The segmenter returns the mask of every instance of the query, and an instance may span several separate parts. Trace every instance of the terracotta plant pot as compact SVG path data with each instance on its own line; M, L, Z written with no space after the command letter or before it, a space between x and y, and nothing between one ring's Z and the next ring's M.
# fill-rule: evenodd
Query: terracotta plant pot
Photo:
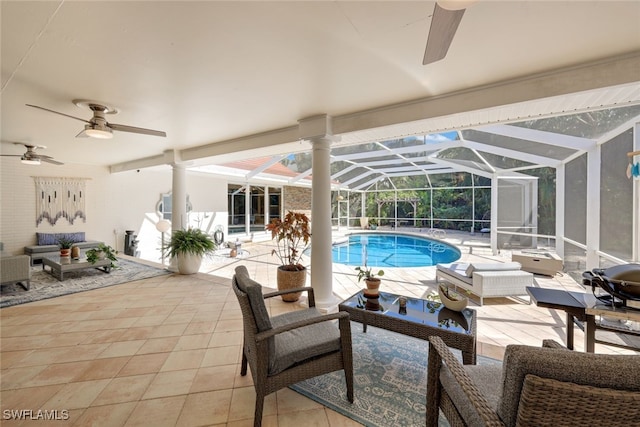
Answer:
M63 257L70 257L71 249L60 249L60 256Z
M365 297L370 296L378 296L379 294L379 289L381 282L381 280L377 278L372 278L374 279L365 279L365 281L367 288L364 293Z
M277 270L277 284L278 290L286 290L296 288L304 287L306 283L306 268L298 271L292 271L286 270L280 265ZM282 300L286 302L296 302L300 297L303 292L297 292L295 293L281 296Z

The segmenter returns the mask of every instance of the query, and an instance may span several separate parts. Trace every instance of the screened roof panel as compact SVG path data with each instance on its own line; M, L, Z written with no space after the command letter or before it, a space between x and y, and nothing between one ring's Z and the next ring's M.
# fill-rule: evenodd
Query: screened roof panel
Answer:
M372 173L373 172L369 169L361 167L358 167L345 173L340 175L341 176L336 177L339 182L344 183L348 182L361 175L363 175Z
M384 147L376 143L367 143L365 144L361 144L349 146L341 146L332 148L331 154L337 156L342 156L352 154L357 154L376 151L381 151L386 149Z
M535 164L533 163L519 160L490 153L484 152L479 152L480 155L492 166L496 168L503 169L510 169L531 166Z
M385 141L335 146L331 149L331 174L332 180L350 188L363 190L376 183L378 187L402 185L402 176L418 179L422 175L428 180L446 185L462 176L451 171L462 170L483 175L475 178L484 183L493 172L535 167L555 167L565 160L595 147L599 135L614 136L609 134L612 130L629 128L640 121L640 104L615 109L578 113L559 117L529 120L518 123L485 125L460 131L408 137ZM269 179L280 176L289 177L289 182L296 183L300 175L309 179L312 165L312 151L280 156L246 160L218 167L229 176L242 176L243 171L250 177Z
M446 149L438 153L436 157L442 159L466 161L476 161L478 162L482 160L478 157L476 153L469 149L464 147L456 147L452 148Z
M283 159L278 162L283 166L294 172L299 173L303 172L312 167L312 152L303 152L301 153L290 154Z
M567 115L513 123L512 125L527 128L580 137L591 138L595 139L600 137L640 114L640 105L635 105L613 109L608 109Z

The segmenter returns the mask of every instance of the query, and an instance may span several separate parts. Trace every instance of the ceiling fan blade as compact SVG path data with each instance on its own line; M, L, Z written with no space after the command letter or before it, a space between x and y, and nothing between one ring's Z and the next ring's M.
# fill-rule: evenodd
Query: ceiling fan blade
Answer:
M14 155L4 154L0 154L0 156L7 157L22 157L22 155Z
M107 126L114 130L118 131L134 133L149 135L155 136L166 137L166 132L136 127L125 125L110 123L109 122Z
M443 59L446 55L461 20L466 9L456 10L448 10L441 7L436 3L432 19L423 60L423 66Z
M28 104L24 104L28 106L39 109L53 113L67 117L81 121L87 123L91 123L90 121L80 118L63 113L49 109L42 107L34 105Z
M57 161L48 156L44 156L40 155L41 156L38 156L40 160L46 162L56 165L64 165L64 163Z

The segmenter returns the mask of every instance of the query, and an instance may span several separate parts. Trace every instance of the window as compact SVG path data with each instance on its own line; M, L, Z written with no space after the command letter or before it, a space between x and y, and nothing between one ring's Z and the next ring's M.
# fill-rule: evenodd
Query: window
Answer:
M282 195L282 188L257 186L255 185L249 186L237 184L228 184L228 210L229 212L228 223L229 234L238 233L246 233L264 231L266 224L274 217L279 217L281 213Z
M172 192L161 194L159 202L157 203L156 210L160 215L162 219L172 221ZM187 212L192 211L192 206L189 199L189 197L187 194L186 208Z

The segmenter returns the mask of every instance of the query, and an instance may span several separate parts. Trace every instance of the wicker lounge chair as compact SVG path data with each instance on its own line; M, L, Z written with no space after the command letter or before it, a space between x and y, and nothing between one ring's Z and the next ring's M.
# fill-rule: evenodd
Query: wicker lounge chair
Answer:
M450 283L470 293L479 297L479 305L482 306L485 298L502 297L527 296L526 287L533 285L533 274L521 270L521 265L515 262L505 263L466 263L457 262L446 264L436 264L436 282L442 281Z
M345 370L348 401L353 402L353 366L350 323L348 313L344 312L322 315L315 307L314 293L311 287L299 288L263 294L261 285L250 278L245 266L238 266L232 281L232 287L238 299L243 316L244 338L241 375L246 375L248 364L250 368L256 393L256 403L254 421L256 427L261 425L264 400L265 396L282 388L313 377L338 370ZM263 300L292 292L307 292L309 308L269 317Z
M439 337L430 337L427 396L427 426L437 426L439 408L453 426L608 426L640 426L640 357L633 355L614 355L585 353L570 351L553 341L545 340L542 347L507 345L503 365L462 365Z

